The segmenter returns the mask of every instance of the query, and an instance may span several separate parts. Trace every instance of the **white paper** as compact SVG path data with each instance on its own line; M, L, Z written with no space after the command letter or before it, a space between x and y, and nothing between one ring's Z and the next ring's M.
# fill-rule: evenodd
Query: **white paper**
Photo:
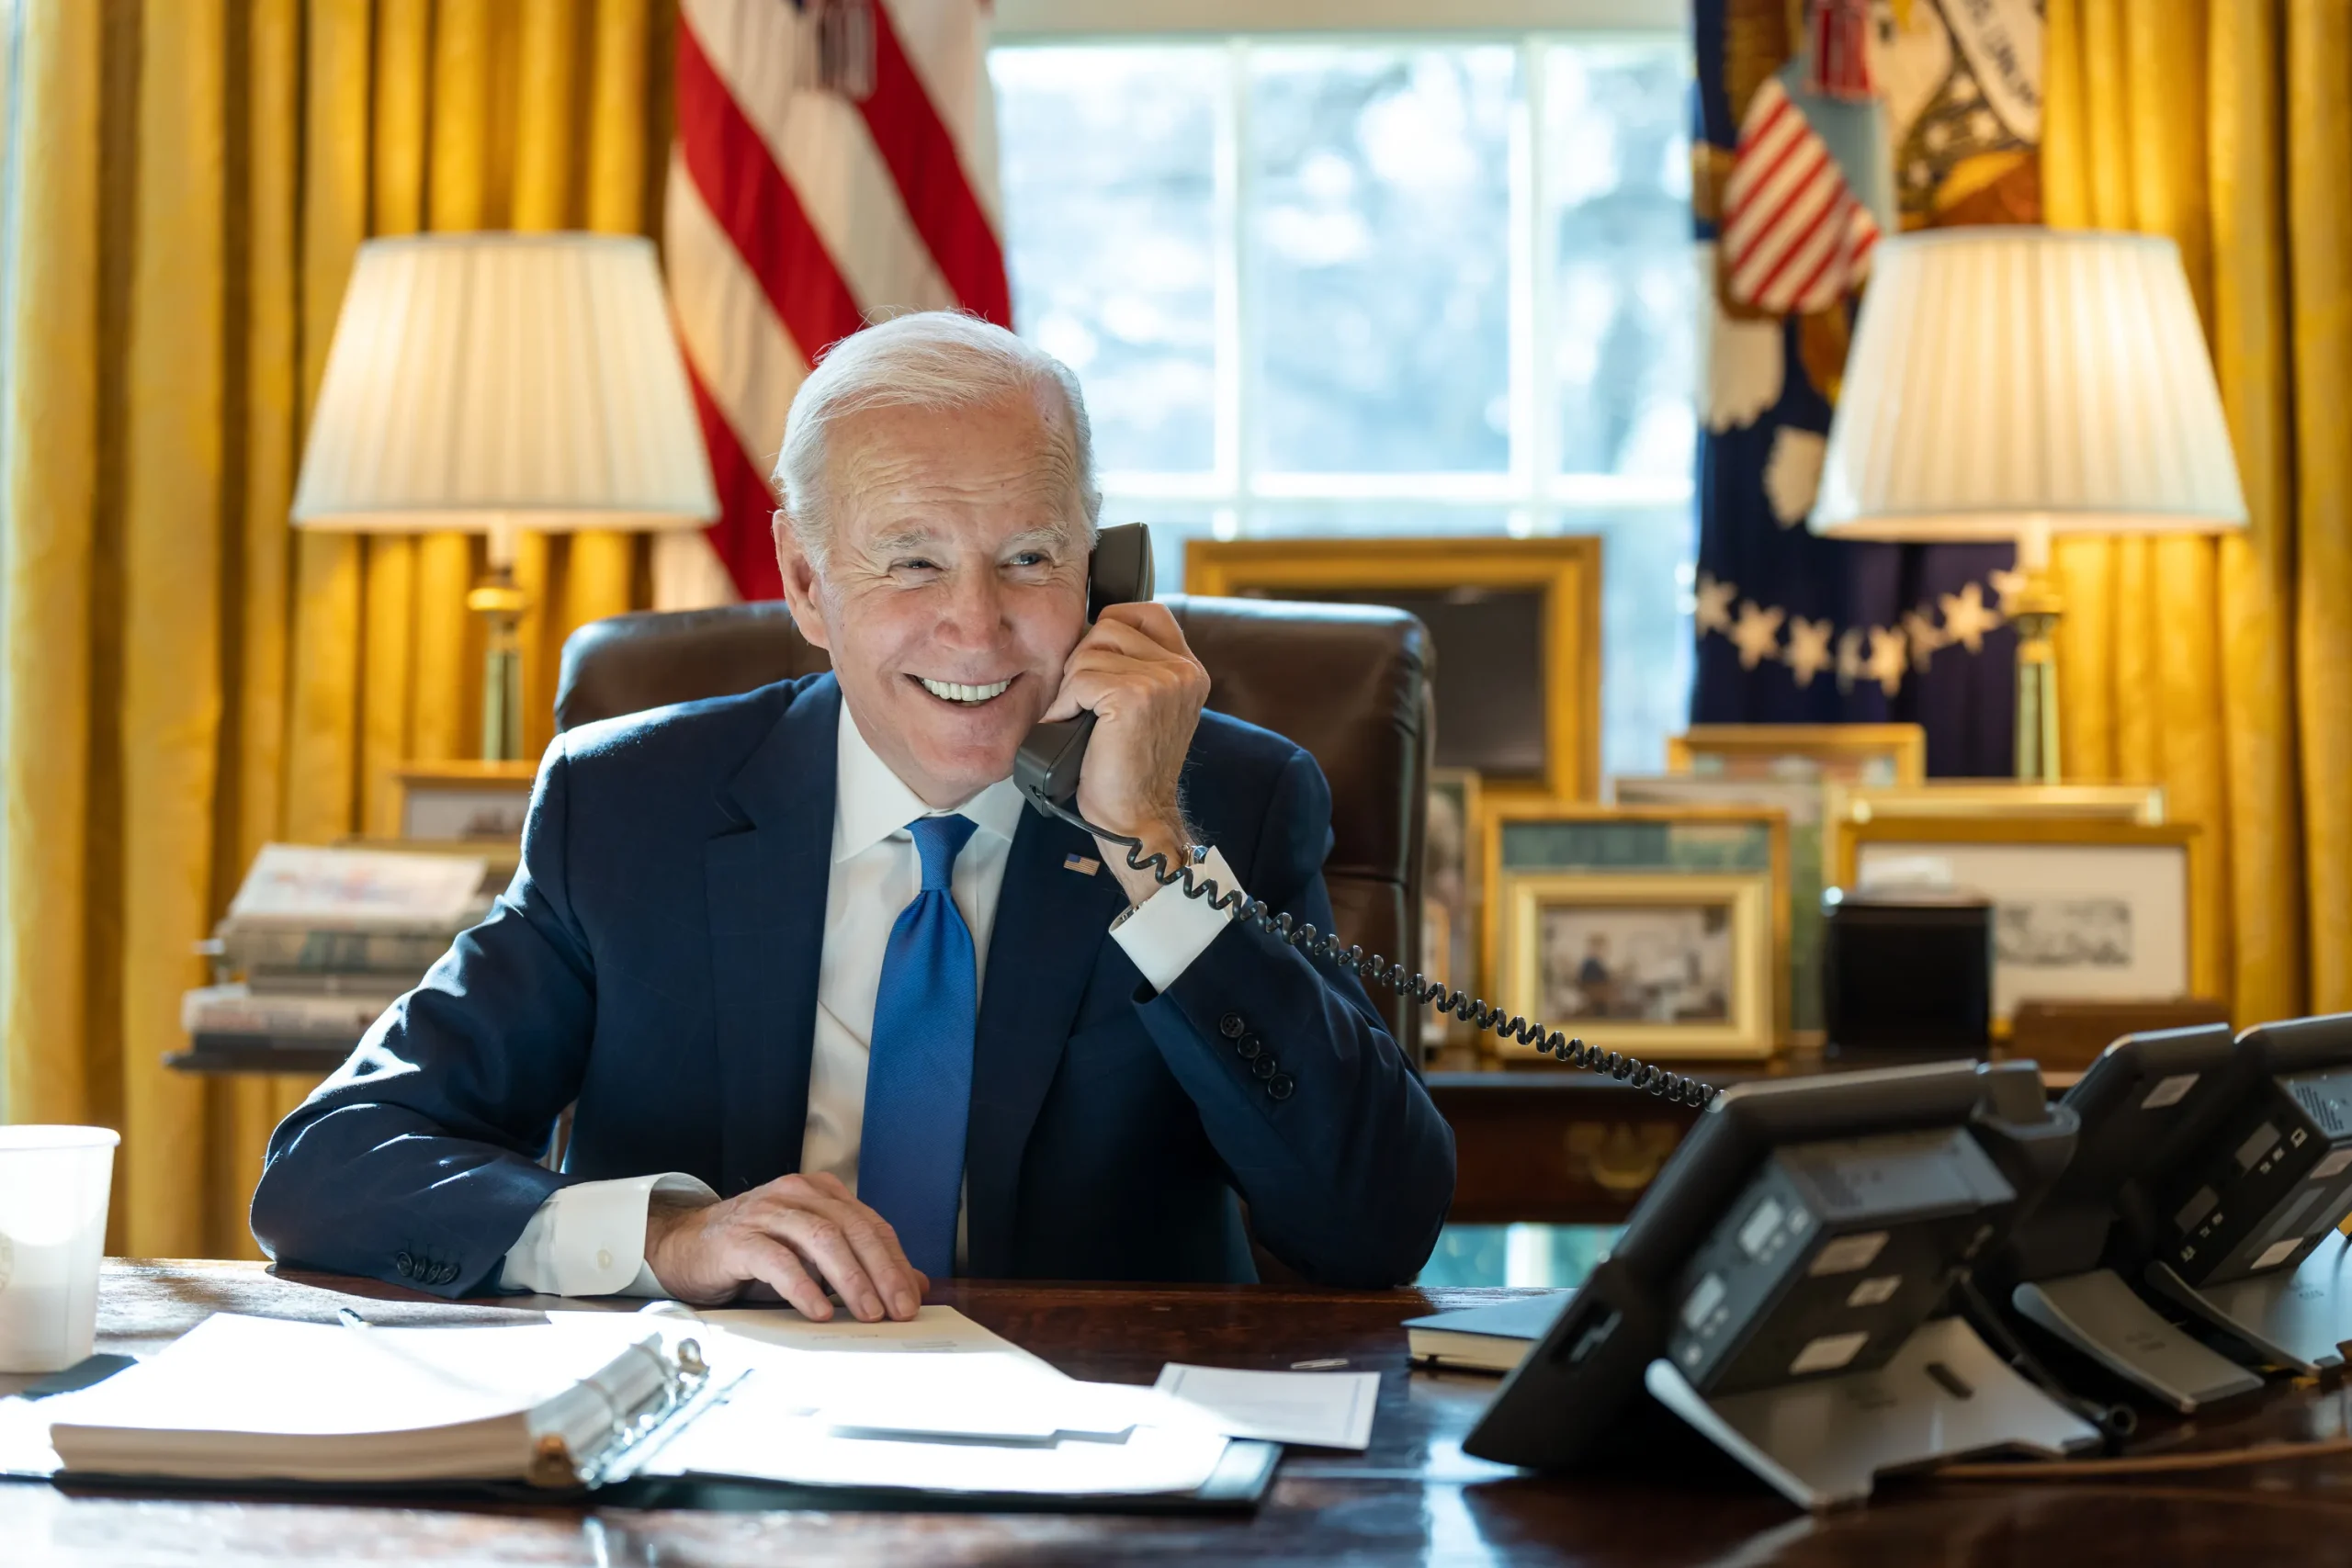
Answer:
M1135 1409L1092 1397L1102 1385L1080 1382L948 1307L924 1307L913 1322L866 1324L843 1316L818 1324L786 1309L725 1309L694 1313L666 1304L637 1314L551 1311L548 1320L570 1331L622 1342L657 1328L672 1351L680 1338L696 1337L705 1359L721 1378L750 1370L763 1374L762 1402L797 1417L820 1418L831 1428L869 1433L1045 1441L1063 1433L1116 1437L1137 1423Z
M1212 1474L1227 1444L1221 1435L1203 1429L1136 1427L1115 1439L1068 1436L1035 1440L985 1442L964 1438L938 1440L837 1429L830 1416L800 1413L797 1395L772 1365L762 1365L652 1456L639 1473L761 1479L804 1484L1066 1495L1174 1494L1196 1491Z
M913 1321L863 1323L844 1312L825 1322L813 1321L788 1308L752 1308L702 1309L694 1314L695 1320L721 1326L730 1333L761 1343L797 1349L855 1352L885 1351L935 1354L1012 1352L1041 1366L1046 1364L949 1306L924 1305Z
M1367 1449L1381 1381L1377 1372L1305 1372L1247 1371L1170 1363L1164 1366L1154 1389L1204 1414L1227 1436L1356 1450Z
M47 1477L62 1468L62 1462L48 1441L51 1418L47 1409L50 1400L37 1401L13 1396L0 1399L0 1475L17 1478Z
M609 1354L537 1325L487 1328L357 1328L215 1314L154 1356L89 1388L41 1401L53 1423L149 1430L332 1437L428 1429L526 1412L597 1371Z

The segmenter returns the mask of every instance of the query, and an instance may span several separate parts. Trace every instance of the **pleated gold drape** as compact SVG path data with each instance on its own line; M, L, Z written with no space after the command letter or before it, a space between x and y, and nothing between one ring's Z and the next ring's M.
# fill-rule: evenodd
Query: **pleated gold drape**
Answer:
M480 646L463 606L478 547L463 535L384 541L288 530L303 409L316 389L356 247L367 234L481 228L646 230L665 162L670 6L640 0L21 0L18 191L7 412L5 807L6 908L0 917L0 1018L11 1120L97 1122L123 1131L110 1247L147 1255L250 1255L244 1213L269 1126L308 1083L255 1079L228 1085L167 1073L160 1058L181 1047L179 994L207 976L193 953L262 842L391 832L395 763L473 754ZM578 623L643 602L640 540L616 534L528 543L519 570L537 604L526 631L526 745L546 744L560 640Z
M2206 848L2192 968L2198 991L2229 998L2240 1021L2352 1008L2352 719L2346 671L2352 668L2352 230L2343 194L2352 161L2352 16L2340 0L2048 0L2043 173L2046 209L2052 225L2159 231L2177 242L2209 333L2249 505L2251 527L2225 537L2061 541L2054 562L2068 608L2060 644L2064 769L2075 779L2161 779L2179 818L2199 824Z

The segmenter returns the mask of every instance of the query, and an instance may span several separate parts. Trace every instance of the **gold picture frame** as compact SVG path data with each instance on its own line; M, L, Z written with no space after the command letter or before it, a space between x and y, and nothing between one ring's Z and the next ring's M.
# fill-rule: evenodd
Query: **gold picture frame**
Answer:
M1774 892L1769 873L1665 873L1539 872L1507 874L1495 893L1503 913L1498 979L1501 1005L1510 1012L1595 1046L1653 1060L1768 1058L1775 1048L1778 969L1771 939ZM1694 992L1702 1017L1655 1021L1616 1012L1623 1007L1676 1006L1676 995ZM1590 945L1574 978L1558 971L1581 934ZM1632 938L1642 956L1616 956L1601 944L1610 937ZM1565 994L1611 1010L1601 1016L1555 1005ZM1506 1056L1534 1057L1536 1047L1502 1040L1498 1050ZM1687 967L1678 964L1674 944L1696 932L1702 945L1687 952ZM1703 914L1698 925L1673 916L1721 910L1721 938ZM1607 931L1590 931L1595 919L1584 911L1606 912ZM1631 985L1636 1000L1616 988ZM1606 989L1613 999L1594 1001Z
M1846 840L1854 828L1875 821L1909 822L1935 819L1997 821L2114 821L2158 826L2167 821L2165 786L2146 784L2043 784L2005 780L1950 779L1889 788L1860 786L1832 780L1824 785L1822 840L1824 874L1829 886L1846 886L1840 868L1849 863Z
M434 841L482 840L492 842L518 841L537 770L536 761L466 761L401 763L394 771L396 838Z
M1483 798L1480 775L1473 769L1432 768L1429 774L1422 889L1424 944L1421 962L1424 973L1453 988L1479 991L1483 975L1483 891L1486 874ZM1467 1023L1428 1009L1422 1032L1425 1049L1470 1041L1474 1030Z
M2203 880L2204 840L2194 825L2092 818L1930 817L1850 823L1840 840L1839 886L1853 886L1868 847L1885 844L1904 852L1953 851L1952 878L1995 901L1994 1019L1996 1033L2005 1030L2017 1000L2150 999L2202 994L2196 897ZM2013 959L2011 948L2035 941L2035 916L2013 917L2008 908L2026 902L2065 905L2112 904L2123 906L2121 962L2109 964L2103 953L2077 959L2086 944L2076 941L2074 952L2052 956L2035 953ZM2040 886L2019 893L2002 884L2002 873L1985 869L1983 851L2025 850L2010 864L2030 866ZM2087 867L2068 873L2063 864L2103 852L2123 852L2112 869L2087 882ZM2087 985L2079 972L2096 966L2123 970ZM2178 852L2177 876L2164 869L2154 851ZM2062 909L2060 919L2083 919Z
M1926 733L1923 726L1908 723L1800 725L1743 724L1696 724L1668 740L1667 772L1673 773L1713 772L1730 777L1774 777L1786 761L1795 758L1814 764L1823 781L1913 786L1926 779Z
M1539 596L1538 669L1474 686L1473 691L1501 689L1511 679L1532 677L1540 682L1541 765L1527 773L1480 767L1485 791L1524 798L1595 798L1600 784L1600 539L1595 535L1564 535L1522 538L1503 536L1432 538L1193 538L1186 541L1184 589L1193 594L1382 603L1382 592L1424 600L1461 594L1535 592ZM1440 647L1436 678L1479 681L1478 666ZM1450 744L1442 723L1439 744Z

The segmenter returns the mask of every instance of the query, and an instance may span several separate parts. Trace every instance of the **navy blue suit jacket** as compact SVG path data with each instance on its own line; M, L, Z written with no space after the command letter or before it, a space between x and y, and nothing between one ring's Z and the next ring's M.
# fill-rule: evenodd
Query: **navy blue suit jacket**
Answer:
M276 1131L252 1210L254 1233L277 1259L460 1294L494 1287L502 1258L544 1199L569 1182L677 1170L731 1196L797 1169L801 1149L834 814L839 686L830 674L583 727L559 739L540 769L515 879L490 914L370 1030L349 1061ZM967 1156L967 1271L975 1277L1243 1281L1254 1276L1238 1196L1261 1244L1312 1280L1366 1287L1405 1282L1426 1261L1450 1202L1454 1174L1453 1136L1357 983L1253 929L1230 924L1166 993L1152 993L1107 929L1126 901L1113 876L1065 870L1066 857L1101 852L1079 830L1028 811L1012 845L989 950L977 1037ZM1310 756L1274 734L1210 713L1200 723L1183 776L1187 811L1252 894L1328 930L1329 788ZM577 1105L562 1172L537 1164L562 1107Z

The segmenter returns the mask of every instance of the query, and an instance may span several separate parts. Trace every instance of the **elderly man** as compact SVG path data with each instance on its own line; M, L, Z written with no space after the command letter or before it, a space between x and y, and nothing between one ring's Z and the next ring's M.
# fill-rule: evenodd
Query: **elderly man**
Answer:
M1017 746L1040 719L1098 716L1077 802L1080 815L1328 928L1329 788L1311 758L1280 737L1202 710L1209 681L1164 608L1134 603L1085 621L1088 552L1098 507L1086 414L1071 374L1009 333L957 314L902 316L838 344L797 391L778 464L777 550L795 622L832 657L833 673L584 727L558 739L541 766L515 880L490 915L374 1026L347 1064L276 1131L253 1208L254 1232L275 1258L458 1294L490 1288L723 1300L764 1285L810 1316L909 1317L938 1276L1238 1280L1253 1277L1246 1231L1309 1280L1364 1286L1406 1281L1427 1258L1452 1197L1453 1138L1356 982L1127 868L1122 852L1028 809L1009 780ZM577 1105L563 1171L537 1161L565 1105Z

